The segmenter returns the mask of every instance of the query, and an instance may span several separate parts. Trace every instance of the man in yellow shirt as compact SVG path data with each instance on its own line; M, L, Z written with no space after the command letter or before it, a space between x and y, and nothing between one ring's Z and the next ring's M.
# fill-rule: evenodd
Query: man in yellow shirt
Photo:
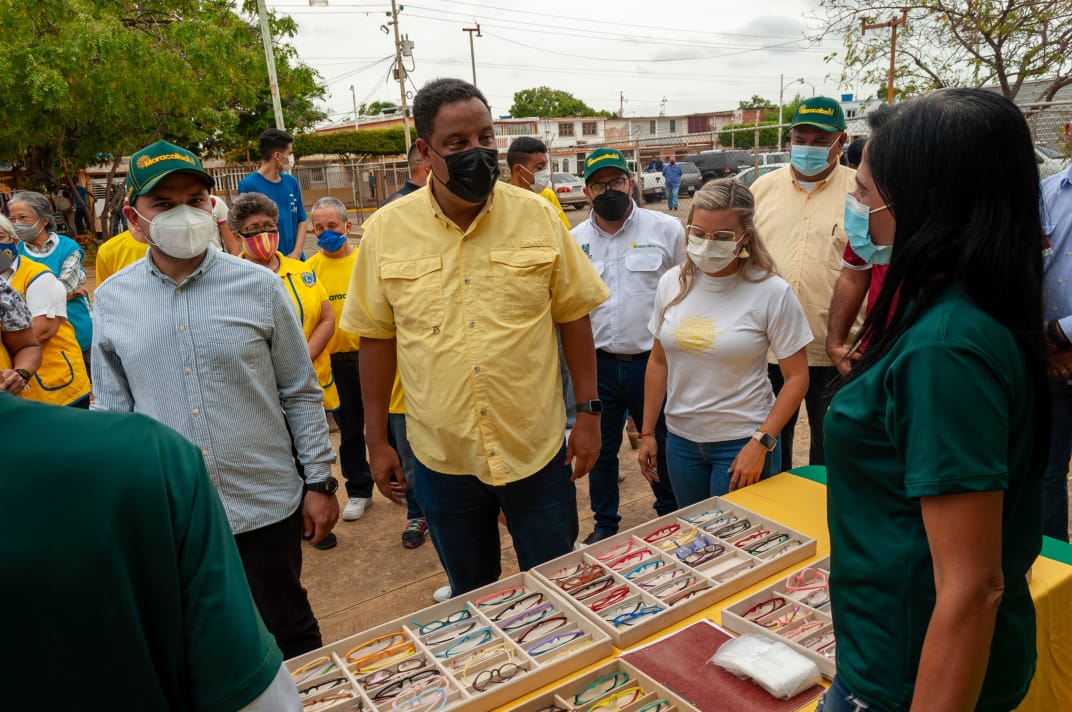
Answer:
M828 317L835 284L842 267L842 258L847 240L843 224L846 195L855 189L855 171L839 164L842 147L846 140L844 116L839 102L827 97L812 97L804 101L793 116L790 127L791 164L758 179L752 187L756 205L754 225L774 259L778 274L792 286L806 315L814 340L807 348L811 384L805 397L811 436L809 464L823 464L823 420L829 403L828 386L838 375L826 351ZM792 468L793 440L796 418L796 414L782 430L782 470ZM769 375L776 395L784 382L778 364L769 366Z
M333 413L340 432L339 463L344 477L348 500L342 514L344 521L359 520L372 502L373 483L365 451L364 420L358 369L359 353L359 336L339 329L339 323L358 251L346 239L352 226L343 203L333 197L323 197L313 204L310 215L319 250L306 261L305 265L313 270L326 289L335 317L335 330L328 349L332 371L341 406Z
M486 99L475 87L458 79L440 79L425 85L413 102L419 149L431 172L428 186L382 208L368 220L340 326L362 336L360 367L366 418L366 434L373 477L382 492L401 504L403 474L386 434L388 403L397 359L406 399L407 432L415 457L415 491L455 596L495 581L501 572L497 516L503 510L522 570L570 552L578 532L575 479L586 475L598 455L600 437L594 348L588 314L609 292L548 203L532 193L497 181L498 157L494 127ZM564 413L559 385L554 324L559 327L580 410L567 446L563 445Z
M572 228L551 186L551 174L547 146L541 141L531 137L519 137L512 142L508 149L506 158L509 171L509 183L520 188L531 190L550 202L554 207L560 220L568 230Z
M96 257L95 279L97 287L118 271L144 257L148 249L148 244L135 238L130 230L125 230L106 241L99 247Z

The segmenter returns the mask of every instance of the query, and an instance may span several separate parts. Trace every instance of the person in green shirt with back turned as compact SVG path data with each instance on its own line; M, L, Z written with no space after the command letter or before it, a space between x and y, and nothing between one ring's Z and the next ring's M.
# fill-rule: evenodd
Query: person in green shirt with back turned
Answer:
M971 89L947 89L907 102L869 141L845 210L845 229L858 255L870 260L890 258L888 277L857 342L868 346L833 399L825 420L831 562L830 588L838 673L820 708L821 712L926 710L930 711L1011 710L1024 698L1035 669L1035 614L1025 575L1041 548L1041 477L1046 458L1049 410L1041 299L1042 269L1038 177L1029 129L1018 107L997 94ZM1000 180L993 176L994 165L1003 166Z

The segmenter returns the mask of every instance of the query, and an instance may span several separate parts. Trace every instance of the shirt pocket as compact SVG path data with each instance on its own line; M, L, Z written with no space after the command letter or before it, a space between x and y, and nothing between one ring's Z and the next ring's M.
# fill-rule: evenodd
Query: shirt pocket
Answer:
M489 255L495 287L497 313L502 317L512 319L529 318L540 314L550 302L550 284L555 255L553 250L531 248L519 250L491 250Z
M631 295L646 295L655 293L661 273L660 268L663 263L662 253L657 250L651 249L632 249L625 256L624 265L626 269L624 291Z
M210 380L221 383L246 384L260 374L270 372L272 367L267 342L262 340L259 345L256 341L249 339L242 339L240 330L235 328L231 335L214 334L204 340L204 347L201 352L207 363L207 371Z
M384 292L393 310L396 321L401 327L418 330L438 328L442 324L444 316L442 261L440 256L428 256L415 259L384 263L380 270Z

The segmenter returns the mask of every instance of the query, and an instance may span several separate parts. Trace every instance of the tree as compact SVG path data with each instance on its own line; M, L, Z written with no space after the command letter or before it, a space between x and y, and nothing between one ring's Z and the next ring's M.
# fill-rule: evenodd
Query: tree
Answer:
M902 94L909 95L944 86L996 86L1006 98L1015 99L1027 81L1043 81L1042 90L1030 100L1049 102L1060 88L1072 85L1072 4L1067 0L1035 0L1031 2L962 0L921 0L908 7L907 26L898 28L895 80ZM880 22L900 16L902 4L867 0L819 0L824 16L817 17L819 38L831 35L843 35L844 55L839 58L837 51L826 58L828 62L837 58L843 63L841 80L886 85L890 47L889 30L874 30L861 35L861 20Z
M0 0L0 89L4 97L4 121L0 123L0 160L11 161L26 172L29 185L49 189L70 178L83 166L112 160L112 177L122 157L155 140L166 139L200 152L218 152L247 140L272 122L264 55L250 0L237 12L229 0ZM283 41L297 31L290 18L271 18L283 101L296 115L288 117L296 128L322 116L311 103L324 94L317 74L295 62L294 51Z
M743 100L739 102L739 109L765 108L768 109L772 108L777 109L777 104L757 95L753 95L750 100Z
M568 92L554 89L544 86L519 91L514 94L514 101L509 111L512 117L537 117L546 118L576 116L601 116L612 117L616 115L610 112L594 110L585 103Z
M718 134L718 144L724 147L733 146L740 149L752 149L755 145L756 133L754 124L743 123L725 126ZM776 127L777 121L764 121L759 123L759 146L776 146L778 142L778 131Z
M374 116L386 110L391 109L398 110L398 104L388 101L375 101L368 104L361 104L359 108L359 114L366 116Z

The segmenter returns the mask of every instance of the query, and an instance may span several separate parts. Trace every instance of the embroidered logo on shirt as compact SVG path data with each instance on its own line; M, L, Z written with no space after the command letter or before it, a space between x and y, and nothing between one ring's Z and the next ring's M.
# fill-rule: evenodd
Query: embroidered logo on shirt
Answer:
M715 322L703 315L695 315L679 322L673 336L679 347L684 352L700 355L705 352L716 350L719 333Z
M580 246L585 255L591 259L592 255L591 254L590 243L585 243Z
M660 245L654 244L639 244L634 241L630 243L630 247L634 249L642 249L651 248L658 249Z
M316 277L314 273L310 272L301 273L301 278L304 284L310 287L315 286L316 282Z

